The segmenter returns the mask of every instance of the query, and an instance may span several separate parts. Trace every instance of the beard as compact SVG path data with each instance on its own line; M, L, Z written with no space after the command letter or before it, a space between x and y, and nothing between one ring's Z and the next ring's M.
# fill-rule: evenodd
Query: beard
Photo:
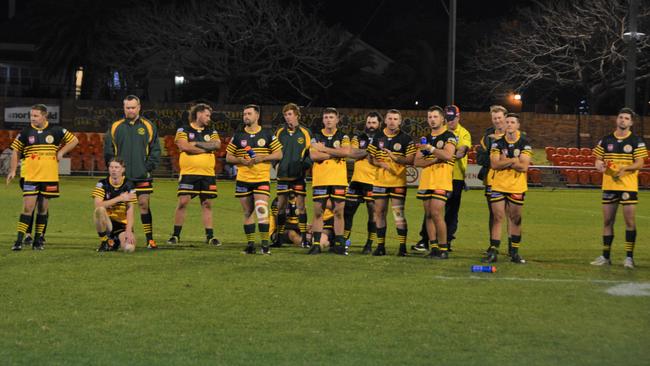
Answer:
M377 129L375 128L370 128L366 127L365 129L365 133L370 136L374 135L376 133Z

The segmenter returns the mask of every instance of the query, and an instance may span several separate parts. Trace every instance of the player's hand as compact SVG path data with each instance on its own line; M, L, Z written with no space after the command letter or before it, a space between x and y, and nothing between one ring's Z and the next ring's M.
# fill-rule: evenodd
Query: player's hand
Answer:
M15 177L15 170L14 172L10 172L7 174L6 183L8 186L11 182Z
M129 202L136 199L136 193L133 193L125 192L121 194L120 193L120 198L121 202Z
M56 155L57 161L61 161L63 157L63 155L62 151L58 151Z
M627 167L621 167L620 169L615 172L614 176L615 178L619 178L626 174L627 170Z
M322 152L324 148L325 147L323 143L319 142L314 142L311 144L311 148L313 148L317 151Z
M601 160L596 160L595 162L595 166L596 170L600 172L601 173L605 173L606 169L606 167L605 163Z
M386 153L388 157L394 161L396 161L396 157L392 151L386 148L383 148L382 151Z
M125 233L125 244L128 244L135 245L135 238L133 232L127 230Z
M253 159L245 158L240 158L240 165L249 166L253 165Z

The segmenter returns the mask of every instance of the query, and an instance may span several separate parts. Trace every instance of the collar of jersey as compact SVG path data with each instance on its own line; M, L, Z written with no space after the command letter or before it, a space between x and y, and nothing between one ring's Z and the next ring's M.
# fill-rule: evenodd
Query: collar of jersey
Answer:
M334 136L338 130L338 129L335 128L333 133L328 135L325 131L325 129L322 129L321 132L324 136L329 137Z
M622 137L620 137L616 135L616 130L613 134L614 138L616 138L618 140L622 140L627 138L633 133L629 130L628 130L626 135Z
M508 140L507 135L508 134L504 134L504 138L506 142L510 143L514 143L516 142L520 139L521 135L520 131L516 131L516 139L513 141Z
M195 127L192 123L190 123L190 127L197 131L197 132L201 132L205 129L203 128L199 128Z
M385 136L391 138L396 136L400 133L401 129L400 131L399 127L396 133L392 135L388 134L386 129L385 127L382 131Z
M440 135L448 130L446 126L444 127L443 128L440 133L436 134L432 133L434 132L432 130L430 135L433 137L436 137Z
M48 123L47 119L43 127L41 128L39 128L35 127L32 123L31 126L32 128L38 131L41 131L45 129L49 126L49 121Z
M129 120L125 118L125 119L130 125L134 125L139 121L141 117L138 114L137 118L133 119L134 120Z
M254 134L252 135L259 133L261 131L262 127L260 125L256 126L258 127L257 130L256 130L252 132L247 129L247 127L244 127L244 132L248 133L249 134Z
M110 185L116 188L118 188L123 185L125 177L123 176L122 176L120 181L118 185L114 185L112 182L110 175L109 176L108 181Z

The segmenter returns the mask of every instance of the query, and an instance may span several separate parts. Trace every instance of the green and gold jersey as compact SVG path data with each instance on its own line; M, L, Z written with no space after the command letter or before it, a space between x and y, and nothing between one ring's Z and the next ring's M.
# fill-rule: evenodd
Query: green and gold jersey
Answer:
M285 127L280 127L276 133L276 136L282 145L283 156L277 166L277 175L278 179L291 180L305 177L305 170L304 160L308 155L311 142L311 134L309 130L302 126L297 126L293 131Z
M378 168L369 162L368 155L367 157L355 161L354 166L354 172L351 181L373 185L376 179ZM351 147L358 149L367 150L370 145L372 145L374 137L369 135L365 132L354 135L351 141Z
M231 141L227 147L227 152L237 157L242 158L249 159L251 155L246 151L249 149L253 151L256 156L266 156L282 149L282 145L270 129L264 128L258 126L256 130L250 131L245 128L235 133ZM263 162L250 166L238 165L237 181L256 183L254 182L265 182L270 180L271 162Z
M638 191L638 170L624 175L620 177L614 177L614 174L622 167L633 164L636 159L648 157L648 152L645 142L639 137L632 134L630 130L625 137L619 138L613 133L604 137L593 150L593 155L605 162L607 169L603 175L602 186L602 190L627 191Z
M214 152L208 152L197 154L189 154L185 152L181 152L179 157L180 175L190 175L215 176L215 157ZM175 136L175 141L184 140L190 142L207 142L219 140L219 136L216 130L201 128L195 128L191 123L178 129Z
M455 156L449 161L439 161L422 169L418 190L440 190L453 191L453 186L452 181L454 168L456 161ZM458 143L458 139L456 135L445 128L437 134L432 133L426 137L428 144L438 149L444 149L447 144L452 144L455 149ZM424 160L434 160L435 156L432 154L424 155Z
M37 128L32 125L25 127L15 139L11 145L11 149L17 152L19 156L23 156L21 171L21 175L26 181L33 182L59 182L58 161L56 155L61 145L67 144L74 140L74 135L65 129L59 126L53 126L46 122L43 128Z
M523 193L527 191L527 172L520 172L510 168L499 170L490 170L491 178L492 191L507 193ZM527 139L518 132L515 141L508 140L506 135L494 142L491 149L491 156L499 156L504 155L508 158L517 158L522 155L527 155L532 157L532 148Z
M406 165L399 164L391 159L383 149L388 149L395 155L404 157L413 156L416 151L416 147L411 137L407 134L400 130L397 133L390 135L385 128L382 132L379 132L373 142L368 149L369 154L377 161L387 162L391 169L378 169L376 179L373 185L381 187L402 187L406 186Z
M110 200L124 193L135 193L135 186L133 182L124 177L123 176L118 184L114 185L110 182L110 176L99 181L96 185L91 196L95 198L98 198L104 201ZM108 215L112 221L126 224L127 220L126 214L128 207L126 202L120 202L108 208L107 209ZM127 203L134 205L137 205L137 198L135 197Z
M312 186L348 186L347 175L346 158L331 158L326 160L318 162L314 162L312 173ZM349 137L339 130L335 130L332 134L327 134L324 129L314 134L311 142L323 143L326 147L336 149L343 147L350 147L350 142Z

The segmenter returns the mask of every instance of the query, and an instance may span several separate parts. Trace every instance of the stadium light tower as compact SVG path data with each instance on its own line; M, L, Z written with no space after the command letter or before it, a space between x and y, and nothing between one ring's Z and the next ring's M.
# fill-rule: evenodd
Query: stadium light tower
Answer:
M457 4L457 0L450 0L449 10L447 9L443 1L443 5L447 11L449 19L448 46L447 80L447 104L450 105L455 104L455 61L456 39L456 26Z
M623 39L628 45L627 53L626 74L625 106L635 109L635 84L637 61L636 52L637 42L643 38L646 34L637 32L638 0L631 0L629 10L629 31L623 34Z

